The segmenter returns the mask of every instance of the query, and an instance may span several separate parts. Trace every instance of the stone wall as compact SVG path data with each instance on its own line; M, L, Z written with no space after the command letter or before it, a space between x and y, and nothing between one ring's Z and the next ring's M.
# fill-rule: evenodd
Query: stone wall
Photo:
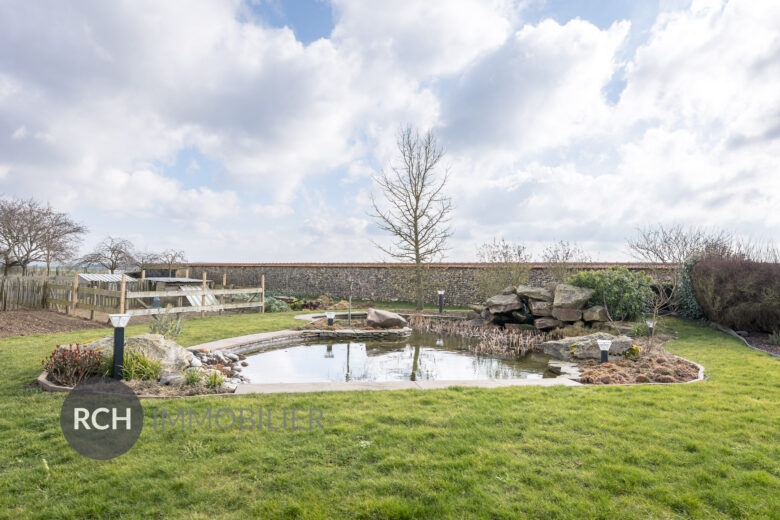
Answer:
M345 263L315 264L311 263L267 264L239 264L191 263L176 271L178 276L183 276L188 268L190 277L199 279L205 270L209 279L221 284L223 273L227 273L227 284L239 287L259 286L264 274L267 292L314 297L321 295L337 298L348 297L350 282L353 286L353 298L378 301L412 301L414 297L414 269L408 264L372 263L365 264ZM473 263L438 263L428 265L425 269L423 278L427 303L437 303L437 290L444 289L446 305L463 305L484 301L486 295L480 295L476 274L479 269L484 269L485 264ZM544 264L531 264L529 284L540 286L553 280ZM623 265L635 271L648 266L637 264L577 264L576 269L605 269L615 265ZM147 276L167 276L167 270L150 270Z

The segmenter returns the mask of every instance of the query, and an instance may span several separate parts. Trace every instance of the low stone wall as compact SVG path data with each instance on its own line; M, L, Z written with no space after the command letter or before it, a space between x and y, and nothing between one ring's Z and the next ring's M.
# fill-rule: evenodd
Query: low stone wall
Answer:
M205 270L209 279L221 284L223 273L227 274L227 283L239 287L259 286L264 274L267 291L293 295L314 297L324 295L334 298L344 298L348 296L351 283L353 298L378 301L414 301L414 269L408 264L376 263L336 263L324 264L302 263L277 264L273 263L240 264L222 263L191 263L177 270L177 276L183 276L187 268L191 277L200 278ZM437 290L444 290L446 305L463 305L483 301L486 296L480 294L476 271L486 268L484 263L438 263L426 265L423 276L427 303L433 304L437 302ZM553 280L548 271L546 264L536 263L531 265L529 284L540 286ZM588 264L577 264L577 269L604 269L617 265L625 266L632 270L640 270L648 267L641 264L592 263ZM148 271L147 276L167 276L167 270L156 269Z

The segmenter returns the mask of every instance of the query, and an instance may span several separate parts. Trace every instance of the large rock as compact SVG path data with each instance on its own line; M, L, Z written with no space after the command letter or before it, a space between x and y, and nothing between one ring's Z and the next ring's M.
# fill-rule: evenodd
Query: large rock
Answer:
M513 286L511 285L506 287L499 293L503 295L515 294L516 288Z
M586 288L581 288L566 284L557 284L553 304L553 308L582 309L593 294L593 290Z
M496 295L488 299L486 303L489 310L492 314L510 312L516 310L522 309L523 305L519 297L515 293L506 295L502 294Z
M366 321L367 326L379 328L384 328L407 327L407 321L401 316L395 313L389 311L377 310L372 308L368 310Z
M553 308L552 312L552 316L557 319L561 321L568 322L574 322L580 320L582 317L582 311L578 309L560 308Z
M550 302L553 301L553 295L548 289L541 287L522 285L516 288L516 292L519 296L527 298L531 300L537 300Z
M597 342L599 339L612 341L609 353L612 356L622 355L632 347L632 341L630 337L624 336L615 336L602 332L584 336L570 337L557 340L547 341L541 344L544 353L561 360L582 359L600 359L600 351Z
M608 321L608 318L606 310L603 306L593 306L583 311L583 320L588 322L599 321Z
M543 317L548 316L552 316L552 306L551 302L545 301L531 301L529 302L531 312L534 316L538 316Z
M555 328L563 324L562 322L554 318L550 317L542 317L544 318L539 318L534 321L534 326L538 329L542 330Z
M189 367L194 357L190 351L159 334L145 334L125 339L125 352L139 352L149 359L159 361L161 365L162 373L166 374L179 372ZM113 357L113 337L109 336L99 340L85 344L84 347L101 352L104 356Z

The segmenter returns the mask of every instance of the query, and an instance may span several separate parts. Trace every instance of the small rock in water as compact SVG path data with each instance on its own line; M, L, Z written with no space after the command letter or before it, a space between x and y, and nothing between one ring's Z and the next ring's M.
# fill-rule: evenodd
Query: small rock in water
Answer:
M238 356L238 355L232 353L228 353L224 355L226 358L231 360L234 361L238 361L240 360Z
M246 367L248 366L248 362L244 361L242 361L241 364L241 366Z

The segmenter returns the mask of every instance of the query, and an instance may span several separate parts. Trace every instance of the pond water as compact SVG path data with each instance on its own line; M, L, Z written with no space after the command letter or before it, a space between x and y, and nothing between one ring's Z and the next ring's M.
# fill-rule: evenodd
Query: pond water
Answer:
M397 340L365 341L345 343L323 342L287 346L247 356L248 366L243 368L242 374L255 383L344 382L351 381L370 382L395 381L512 379L554 377L547 369L548 355L530 354L519 360L508 360L485 356L478 356L467 350L468 341L458 337L413 333L410 337Z

